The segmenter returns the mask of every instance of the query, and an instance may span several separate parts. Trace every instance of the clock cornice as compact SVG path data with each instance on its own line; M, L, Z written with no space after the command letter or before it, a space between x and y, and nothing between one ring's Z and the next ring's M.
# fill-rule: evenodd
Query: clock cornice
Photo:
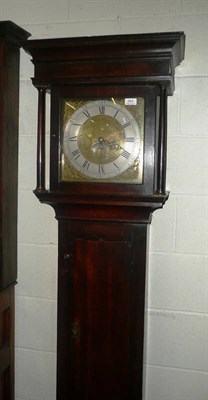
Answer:
M184 56L185 36L183 32L165 32L163 33L139 34L83 37L31 40L26 43L24 47L26 51L32 55L32 60L35 66L35 76L33 80L34 85L38 87L43 86L50 90L53 85L80 84L102 84L115 83L130 84L164 84L170 96L173 92L174 88L174 79L175 67L183 60Z

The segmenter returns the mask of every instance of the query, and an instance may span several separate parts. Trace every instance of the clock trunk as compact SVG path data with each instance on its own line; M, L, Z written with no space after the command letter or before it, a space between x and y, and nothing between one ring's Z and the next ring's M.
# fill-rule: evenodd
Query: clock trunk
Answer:
M59 220L59 240L61 244L59 251L59 294L58 324L59 328L58 343L58 372L57 391L59 399L66 398L70 388L70 396L82 400L93 399L132 400L140 398L142 393L143 334L144 330L144 301L147 224L136 224L104 223L88 221L84 223L80 221L66 221Z

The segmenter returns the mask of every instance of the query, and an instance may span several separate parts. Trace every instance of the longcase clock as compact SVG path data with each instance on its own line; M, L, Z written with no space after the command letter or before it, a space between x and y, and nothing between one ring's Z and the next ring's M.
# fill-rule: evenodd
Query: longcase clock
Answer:
M14 400L14 287L17 277L17 182L18 160L18 130L19 98L19 66L20 48L30 34L9 20L0 22L0 399L5 400Z
M39 40L28 41L24 48L31 54L35 69L33 81L39 93L37 170L37 186L34 192L41 202L49 204L54 208L58 222L58 329L57 352L57 400L77 399L82 400L142 400L142 383L145 282L148 229L153 211L163 206L168 197L165 185L167 125L167 96L173 94L175 68L184 58L184 34L180 32L165 33ZM51 95L50 171L49 188L45 183L45 97L47 92Z

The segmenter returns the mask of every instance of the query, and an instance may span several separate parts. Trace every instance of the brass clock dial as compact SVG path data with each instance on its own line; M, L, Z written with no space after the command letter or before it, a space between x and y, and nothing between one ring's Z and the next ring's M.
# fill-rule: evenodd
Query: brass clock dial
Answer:
M62 176L63 180L87 180L91 181L128 182L133 180L137 183L141 183L142 175L142 161L143 127L141 123L143 112L142 101L139 109L140 121L138 121L138 104L137 99L134 99L134 105L127 106L115 100L106 99L89 101L75 107L74 101L65 100L65 109L62 140ZM134 114L128 109L134 107ZM130 99L125 99L127 104Z

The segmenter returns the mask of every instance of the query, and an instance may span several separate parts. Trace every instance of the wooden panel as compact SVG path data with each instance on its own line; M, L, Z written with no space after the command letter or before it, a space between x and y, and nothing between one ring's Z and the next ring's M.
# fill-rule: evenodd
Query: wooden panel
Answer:
M1 107L0 116L0 201L0 254L0 291L16 280L17 272L17 189L18 143L18 106L19 92L18 87L19 83L19 49L12 46L4 46L4 48L1 47L1 55L4 55L4 63L0 65L0 103Z
M2 72L3 88L3 118L1 136L2 134L2 168L1 172L2 180L1 194L2 198L2 252L0 289L3 289L12 283L16 281L17 275L17 196L18 152L18 120L19 98L19 49L12 46L7 46L4 51L5 53L5 64Z
M100 393L103 382L108 382L103 389L102 396L110 398L115 397L119 391L128 394L128 382L127 378L130 364L130 345L129 341L130 333L131 307L131 271L128 262L131 258L131 250L127 243L121 242L75 240L74 259L76 266L73 276L72 289L72 307L73 311L72 322L72 327L77 321L79 333L77 338L72 336L74 340L75 350L75 367L77 372L75 376L76 382L76 391L84 392L88 392L90 396L96 397L96 393ZM80 254L85 254L86 261L84 264ZM121 246L123 247L121 254ZM81 292L77 288L81 288ZM112 374L114 377L112 381Z
M14 287L12 286L0 292L0 399L5 400L12 400L14 397Z
M149 77L148 75L149 82L159 80L159 76L163 75L164 76L168 75L166 79L168 85L170 80L169 73L169 64L168 60L159 60L150 64L149 60L141 60L134 62L129 60L126 62L123 61L119 63L104 61L98 65L97 63L88 62L80 64L79 59L77 63L74 62L69 64L65 63L57 65L57 63L43 64L38 64L36 67L35 72L41 81L46 82L49 76L52 83L56 83L61 81L69 83L74 83L76 79L78 80L86 78L96 80L98 77L100 81L117 78L122 78L128 82L129 82L129 78L134 79L140 82L145 80L145 75L148 69ZM138 68L140 72L140 76L138 79Z
M14 400L14 285L17 275L17 182L18 160L18 134L19 92L19 49L29 34L18 26L10 21L1 21L0 24L0 400Z
M4 46L1 42L0 44L0 63L3 63L4 61Z
M117 400L126 399L130 400L137 399L141 391L141 378L143 350L143 329L145 265L146 255L146 225L134 226L117 224L81 223L60 222L61 247L59 255L59 301L58 324L58 399L60 400L70 395L76 399L85 400L89 399L94 400L101 399ZM140 236L140 242L139 247L137 242Z
M10 370L9 366L0 376L0 399L3 400L9 400L12 398L11 395L10 371Z

